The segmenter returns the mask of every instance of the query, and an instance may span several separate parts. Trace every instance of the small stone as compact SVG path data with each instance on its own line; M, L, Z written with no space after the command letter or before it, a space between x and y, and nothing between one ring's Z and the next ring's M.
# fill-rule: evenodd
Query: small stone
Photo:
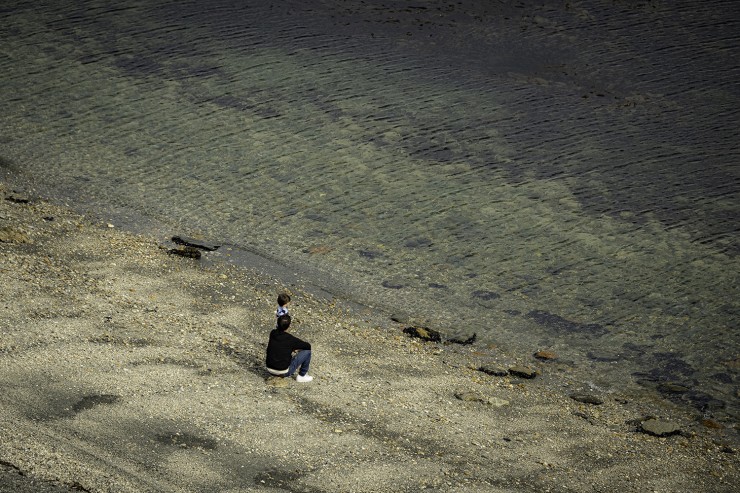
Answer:
M107 223L107 227L110 228L115 228L114 224L110 223Z
M477 394L473 392L458 392L454 394L456 398L465 402L484 402L483 398Z
M604 401L600 398L592 394L584 393L576 393L570 395L570 398L578 402L596 405L601 405Z
M484 365L480 367L479 366L478 370L485 373L489 375L502 377L508 375L509 371L505 368L499 366L493 365Z
M277 388L284 388L290 386L290 379L283 377L271 376L266 379L266 385L271 386Z
M680 433L680 429L675 423L663 421L655 419L650 419L641 423L641 430L645 433L659 437L664 437Z
M541 350L534 353L534 357L541 360L552 360L557 359L557 356L554 352L546 350Z
M523 366L515 366L510 368L509 369L509 373L515 376L521 377L522 378L531 379L535 378L537 374L536 370Z

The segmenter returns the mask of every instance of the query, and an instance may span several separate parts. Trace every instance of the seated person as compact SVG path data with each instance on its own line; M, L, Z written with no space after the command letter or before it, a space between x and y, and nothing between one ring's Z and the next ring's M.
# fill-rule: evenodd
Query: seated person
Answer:
M314 377L307 375L311 358L311 345L287 332L291 323L291 316L283 315L277 318L277 327L271 331L266 352L266 366L269 373L275 376L286 377L293 375L298 369L297 382L310 382ZM297 351L295 355L292 354Z

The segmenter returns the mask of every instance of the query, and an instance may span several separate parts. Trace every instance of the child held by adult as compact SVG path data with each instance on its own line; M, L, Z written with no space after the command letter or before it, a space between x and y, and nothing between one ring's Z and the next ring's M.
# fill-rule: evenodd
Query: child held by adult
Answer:
M288 333L291 322L290 315L281 315L277 321L277 327L271 331L266 352L266 369L272 376L289 377L297 371L296 382L309 382L314 379L308 373L312 353L310 344Z

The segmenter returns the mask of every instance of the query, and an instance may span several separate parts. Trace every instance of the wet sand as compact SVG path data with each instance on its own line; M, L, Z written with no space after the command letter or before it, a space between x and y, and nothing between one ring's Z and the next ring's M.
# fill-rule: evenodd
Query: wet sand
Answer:
M131 233L44 201L31 192L0 185L0 274L2 278L0 334L0 491L179 492L213 491L370 492L636 491L730 492L740 481L739 462L731 424L712 421L662 400L646 401L631 395L589 393L604 402L598 405L574 401L570 362L557 359L542 362L529 354L505 354L493 346L428 343L409 338L386 314L349 310L341 301L313 295L300 285L204 257L196 260L169 254L166 239ZM284 289L293 294L294 333L314 344L313 383L300 384L291 379L271 382L261 366L267 337L273 322L276 294ZM536 379L489 375L477 369L483 365L509 367L520 364L538 370ZM681 432L658 438L640 431L640 423L650 417L675 423Z

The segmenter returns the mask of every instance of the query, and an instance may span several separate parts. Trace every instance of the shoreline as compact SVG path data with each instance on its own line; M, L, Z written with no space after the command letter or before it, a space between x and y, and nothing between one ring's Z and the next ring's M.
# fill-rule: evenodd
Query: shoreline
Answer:
M277 292L287 287L284 280L223 262L200 262L170 254L154 237L107 227L61 206L28 197L0 182L0 250L4 283L0 353L2 397L0 403L0 491L7 491L14 481L37 482L50 491L201 491L433 491L729 491L740 479L735 429L668 402L640 401L624 395L594 393L602 404L574 400L566 362L503 353L495 348L423 342L401 332L406 327L374 312L357 313L297 284L291 287L297 334L317 346L313 384L269 381L261 363ZM478 369L520 365L539 371L535 379L490 375ZM679 426L670 436L655 437L640 430L651 416Z

